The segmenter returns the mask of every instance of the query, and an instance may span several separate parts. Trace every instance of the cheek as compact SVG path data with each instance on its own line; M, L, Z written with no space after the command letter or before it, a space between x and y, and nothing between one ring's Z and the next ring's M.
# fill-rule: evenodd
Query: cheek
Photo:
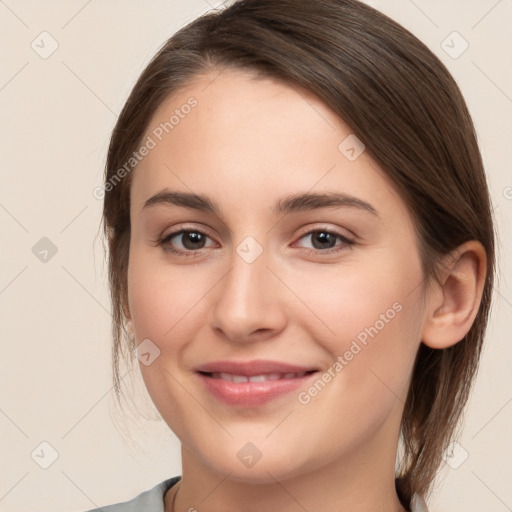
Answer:
M422 311L421 290L422 273L419 260L412 257L407 260L396 254L356 263L311 274L302 273L294 288L299 297L304 297L307 310L300 304L293 320L300 322L301 329L309 333L316 343L323 346L333 363L340 362L333 370L338 384L350 391L350 395L342 392L343 399L365 394L370 401L381 395L390 395L391 399L406 392L408 381L420 339L420 327Z
M299 406L297 418L303 418L296 430L298 439L309 439L306 427L314 417L316 428L337 447L333 452L337 454L349 445L355 446L370 438L392 416L391 424L397 426L401 416L401 408L406 399L410 376L419 343L419 324L421 317L421 305L419 288L411 293L410 282L419 275L420 269L414 265L403 266L398 280L391 266L382 265L378 271L369 266L363 269L354 268L320 279L306 278L299 293L308 298L307 305L318 317L302 310L301 326L329 356L331 363L319 376L320 381L303 390L298 400ZM312 451L321 451L318 446L311 446Z
M169 266L156 261L151 255L145 255L143 250L134 249L130 256L130 261L128 271L128 301L138 341L145 338L150 338L157 345L161 344L175 334L187 321L187 317L200 302L202 297L207 289L208 283L194 281L194 275L186 271L186 267L177 267L173 269ZM177 345L173 336L173 346Z
M399 324L406 315L397 314L397 310L417 302L419 285L422 280L420 263L412 258L407 260L391 255L387 259L383 258L367 258L349 262L308 272L304 271L294 277L290 274L288 283L293 279L293 288L303 305L303 313L310 311L306 316L308 322L313 323L315 318L319 326L318 334L325 340L346 340L356 336L366 328L377 323L377 327L382 330L381 314L387 328L390 323Z
M131 248L128 272L128 300L136 337L137 345L148 338L158 349L157 356L147 365L143 364L143 359L139 364L140 372L148 392L157 409L175 433L180 439L187 436L187 426L197 420L194 415L198 413L190 404L190 396L175 378L180 372L179 366L188 343L195 335L195 328L200 327L199 320L205 318L200 309L202 304L201 299L213 284L208 285L203 276L194 280L194 275L184 269L163 264L161 258L144 251L144 248Z

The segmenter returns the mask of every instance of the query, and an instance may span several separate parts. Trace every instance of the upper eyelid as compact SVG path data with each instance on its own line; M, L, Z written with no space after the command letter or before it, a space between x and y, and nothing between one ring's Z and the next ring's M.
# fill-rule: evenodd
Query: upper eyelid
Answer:
M342 232L342 228L333 228L325 225L321 225L317 227L312 227L310 226L301 231L298 237L300 238L305 235L310 234L313 232L324 231L329 232L348 239L357 239L356 235L352 232L346 228L343 228L343 231L347 232L347 234Z
M200 232L210 236L208 228L199 227L187 225L183 225L173 230L167 234L162 236L162 239L170 235L174 235L184 231L196 232ZM303 235L318 231L326 231L333 232L339 234L343 234L338 232L341 228L336 228L330 227L326 225L319 225L321 226L313 227L310 226L305 228L301 231L299 236L303 236ZM346 228L343 229L349 232L351 236L356 236Z
M166 234L164 234L159 238L164 239L168 239L168 238L176 236L183 233L184 232L198 232L203 234L207 236L212 239L214 239L214 238L209 232L209 231L201 227L201 228L186 225L179 228L173 230Z

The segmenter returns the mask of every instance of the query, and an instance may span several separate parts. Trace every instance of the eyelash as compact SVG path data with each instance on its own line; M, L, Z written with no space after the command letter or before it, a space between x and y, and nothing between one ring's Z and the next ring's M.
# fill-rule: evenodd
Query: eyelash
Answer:
M318 229L311 230L301 235L299 240L315 233L326 233L340 239L344 243L325 250L305 248L308 255L324 255L338 253L353 245L355 242L349 239L340 233L329 229L316 228ZM189 233L197 233L209 238L209 235L198 229L181 229L168 234L156 242L158 243L155 245L162 246L165 251L166 251L179 256L192 257L196 257L200 255L202 249L185 251L172 248L169 242L171 239L180 234Z

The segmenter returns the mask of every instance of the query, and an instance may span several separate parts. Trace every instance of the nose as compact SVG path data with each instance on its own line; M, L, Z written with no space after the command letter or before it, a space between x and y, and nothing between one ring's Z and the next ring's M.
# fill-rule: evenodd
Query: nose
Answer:
M230 269L224 276L216 287L216 292L212 297L212 307L210 311L210 325L217 334L234 343L242 343L273 338L284 329L288 321L286 303L286 287L276 276L275 270L269 268L265 251L254 261L248 262L234 250L230 260Z

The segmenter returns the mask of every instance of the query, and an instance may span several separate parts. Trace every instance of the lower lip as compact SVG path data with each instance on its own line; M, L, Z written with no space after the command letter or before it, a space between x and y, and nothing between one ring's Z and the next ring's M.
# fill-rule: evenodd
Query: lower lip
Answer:
M310 379L318 374L318 371L299 378L284 379L255 382L248 382L236 383L218 378L213 378L201 373L197 373L209 392L218 399L230 405L237 406L245 406L249 407L262 405L278 397L291 392L305 385Z

